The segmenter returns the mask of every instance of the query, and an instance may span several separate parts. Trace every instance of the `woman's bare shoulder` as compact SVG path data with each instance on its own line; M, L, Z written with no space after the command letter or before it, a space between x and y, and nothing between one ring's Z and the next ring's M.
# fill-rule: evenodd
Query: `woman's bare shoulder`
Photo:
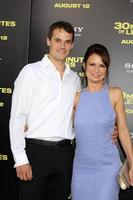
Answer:
M120 87L110 86L109 87L109 91L113 93L122 93L122 89Z
M123 96L123 92L121 88L119 87L109 86L109 91L110 95L114 98L121 98Z

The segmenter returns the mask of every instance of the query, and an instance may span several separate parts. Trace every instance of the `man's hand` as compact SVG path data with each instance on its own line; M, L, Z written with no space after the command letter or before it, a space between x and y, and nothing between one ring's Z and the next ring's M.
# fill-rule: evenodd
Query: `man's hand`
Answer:
M116 124L115 126L111 136L112 142L114 144L115 144L118 138L119 134Z
M32 180L32 169L30 165L31 164L26 164L24 165L23 165L16 167L16 171L17 177L21 180L27 181Z

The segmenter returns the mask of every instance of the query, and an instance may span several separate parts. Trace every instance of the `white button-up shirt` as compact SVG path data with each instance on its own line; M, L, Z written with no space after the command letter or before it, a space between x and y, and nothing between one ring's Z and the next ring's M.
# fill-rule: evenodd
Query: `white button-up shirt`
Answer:
M10 131L11 147L13 154L15 162L15 167L21 165L28 163L28 159L25 150L25 138L47 139L51 140L59 138L62 139L70 139L70 140L74 138L74 133L72 127L72 113L74 101L75 96L76 92L81 90L81 84L79 76L66 65L65 71L62 80L60 74L52 63L46 54L41 61L34 63L26 65L21 71L15 82L15 85L12 98L12 102L10 122ZM28 128L28 131L24 131L25 124Z

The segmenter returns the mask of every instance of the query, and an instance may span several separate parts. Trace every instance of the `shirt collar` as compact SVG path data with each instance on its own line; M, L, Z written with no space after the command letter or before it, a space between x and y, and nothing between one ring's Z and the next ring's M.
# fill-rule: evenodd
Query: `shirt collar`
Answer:
M42 63L46 64L45 65L45 67L52 67L54 71L57 71L54 65L48 57L48 53L47 55L46 53L42 59ZM70 72L70 68L68 64L66 62L65 65L65 73L69 73Z

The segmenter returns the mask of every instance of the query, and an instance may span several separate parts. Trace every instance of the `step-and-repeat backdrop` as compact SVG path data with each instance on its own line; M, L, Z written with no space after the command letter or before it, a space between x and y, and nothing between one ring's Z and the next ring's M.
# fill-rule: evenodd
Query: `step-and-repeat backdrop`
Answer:
M13 167L13 161L11 152L10 148L9 135L9 119L11 100L12 93L14 80L23 66L28 62L29 40L30 21L31 9L31 1L27 0L11 0L13 1L5 0L0 0L0 180L1 184L0 189L0 199L3 200L3 199L10 200L8 199L18 200L17 193L18 195L18 189L15 170Z
M133 68L133 0L77 0L64 0L60 1L54 0L51 1L47 0L14 0L10 1L6 0L0 0L0 82L0 168L1 174L0 181L2 186L0 196L1 200L3 195L6 200L11 199L18 200L18 186L14 168L13 165L14 164L10 148L8 122L9 124L10 107L14 81L19 72L26 63L38 61L38 60L42 59L43 55L48 52L48 48L46 44L46 39L49 26L56 21L61 20L69 21L73 24L75 32L75 46L67 60L71 68L78 73L84 87L84 74L82 70L82 66L83 56L87 47L94 43L100 43L106 46L110 52L111 60L109 83L112 85L121 87L123 90L123 95L125 103L125 109L127 117L127 121L130 133L132 134L133 130ZM133 189L131 188L125 191L120 191L120 200L128 200L132 199L133 193Z

